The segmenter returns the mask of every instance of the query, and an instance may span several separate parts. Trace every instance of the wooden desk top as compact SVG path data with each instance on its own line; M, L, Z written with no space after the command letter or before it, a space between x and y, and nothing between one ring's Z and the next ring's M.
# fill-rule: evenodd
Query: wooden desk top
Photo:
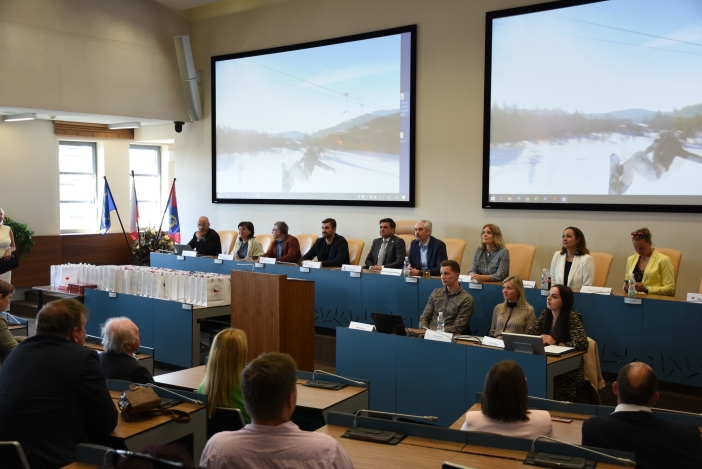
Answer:
M167 423L173 420L173 417L166 415L154 415L145 419L131 422L127 422L119 415L118 422L116 427L110 435L110 436L122 439L126 439L156 427ZM204 409L204 406L191 403L182 403L173 407L173 409L192 413L199 410ZM109 391L117 409L117 402L121 393L117 391Z
M84 295L77 294L68 292L67 290L61 290L56 287L48 286L33 286L32 290L56 294L65 295L72 298L82 298Z
M593 417L588 415L552 411L548 411L552 417L561 417L572 418L573 422L569 423L554 421L552 423L554 438L568 443L581 445L581 433L583 421ZM448 428L460 430L465 420L465 414L463 414ZM481 411L481 403L476 403L467 411Z
M337 391L314 388L303 386L308 380L299 379L297 389L298 394L297 399L297 406L313 409L323 410L328 408L367 390L367 388L353 386L349 386ZM197 389L204 377L206 366L202 365L197 367L160 375L153 377L157 384L162 385L169 385L184 389Z

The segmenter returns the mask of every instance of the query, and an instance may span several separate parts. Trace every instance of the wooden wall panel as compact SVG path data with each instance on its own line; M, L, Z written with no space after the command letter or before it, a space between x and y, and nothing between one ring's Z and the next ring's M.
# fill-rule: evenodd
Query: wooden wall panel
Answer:
M88 263L96 265L117 265L132 264L132 258L122 233L101 235L97 234L82 234L58 236L33 236L35 243L31 252L26 255L20 262L20 267L14 270L12 274L12 284L18 288L25 288L50 284L50 266L65 263Z

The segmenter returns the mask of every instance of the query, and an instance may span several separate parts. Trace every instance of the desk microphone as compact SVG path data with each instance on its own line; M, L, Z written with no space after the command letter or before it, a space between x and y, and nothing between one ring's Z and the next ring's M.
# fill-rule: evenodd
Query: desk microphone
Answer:
M575 403L568 401L558 401L551 399L536 397L532 396L528 396L528 400L536 400L548 402L553 402L561 404L565 404L569 406L575 405L573 404Z
M672 413L684 415L698 416L702 415L702 414L698 413L695 413L680 411L670 409L654 408L652 406L651 410L663 413Z
M354 380L343 376L338 375L322 370L314 370L313 374L312 375L312 380L316 379L315 378L315 373L319 372L328 375L343 379L358 385L366 387L368 385L367 384L361 381Z
M427 420L433 421L437 421L439 417L433 416L421 416L379 411L374 411L366 409L362 409L355 412L353 424L352 428L348 429L342 437L388 444L398 444L406 435L403 433L366 428L357 427L357 417L360 412L370 412L385 415L392 416L396 422L398 417L404 417Z
M567 467L562 460L562 456L552 455L548 453L537 453L535 447L537 441L541 439L545 439L572 447L577 449L609 458L627 466L636 467L636 462L629 459L621 458L587 448L583 446L572 444L549 437L543 436L539 436L533 440L530 453L527 456L527 460L531 458L534 465L538 465L544 467L555 467L560 466ZM559 458L561 462L556 462Z
M250 264L248 263L238 263L235 265L240 266L247 266ZM255 270L255 263L251 263L252 268L252 272L256 271Z
M204 405L205 404L201 401L184 396L169 389L165 388L163 388L152 383L148 383L144 384L138 384L139 386L155 388L159 389L177 396L187 401L200 405Z
M361 409L356 411L354 415L353 428L357 428L357 418L359 413L364 412L369 412L377 414L392 416L394 421L397 421L397 417L401 417L419 419L433 421L439 421L438 417L434 416L422 416L406 414L387 412L365 409Z

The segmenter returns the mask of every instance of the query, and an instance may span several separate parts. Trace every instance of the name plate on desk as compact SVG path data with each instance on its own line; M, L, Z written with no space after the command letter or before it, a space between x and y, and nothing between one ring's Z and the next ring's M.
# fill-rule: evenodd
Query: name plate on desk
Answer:
M308 267L300 267L300 272L304 273L308 273L310 272L310 268Z
M357 273L361 273L362 269L362 265L357 265L343 264L341 270L343 271Z
M257 263L254 263L254 268L259 268L263 269L264 268L264 264L259 262L255 262Z
M451 343L453 339L453 334L448 332L441 332L430 330L426 330L424 335L425 340L430 340L446 342Z
M223 260L221 259L214 259L214 263L217 264L223 264Z
M405 282L408 283L418 283L418 278L416 277L405 277Z
M187 310L192 310L193 306L194 305L190 304L185 303L183 304L182 305L182 309Z
M185 256L181 255L177 255L176 258L177 260L182 261L185 259Z
M309 260L303 261L302 266L302 267L319 269L320 267L321 269L321 262L319 261L307 261Z
M197 257L197 252L195 251L184 251L186 250L182 251L182 256L187 257Z
M642 303L642 298L635 298L625 297L624 299L624 303L626 304L641 305Z
M349 324L348 328L351 329L359 330L368 331L372 332L374 330L374 326L371 324L366 324L353 321L352 320Z
M115 292L109 292L108 295L111 298L117 298L117 293Z
M687 296L686 301L689 302L698 303L702 303L702 294L694 293L688 293Z
M464 283L478 283L478 281L473 279L471 275L459 275L459 281L463 282Z
M543 290L542 288L541 292L541 296L548 296L550 292L550 290Z
M535 288L536 284L536 282L534 281L529 281L523 280L523 287L526 288Z
M276 264L276 258L263 257L259 257L259 259L258 259L260 264Z
M219 254L218 259L219 260L234 260L234 258L233 254ZM215 262L218 263L222 263L220 262Z
M582 293L600 294L603 295L610 295L612 290L611 288L602 287L588 286L583 286L580 291Z
M402 276L402 269L389 268L383 267L380 272L381 275Z
M468 284L469 289L474 289L481 290L483 289L483 285L479 283L472 283L472 282Z

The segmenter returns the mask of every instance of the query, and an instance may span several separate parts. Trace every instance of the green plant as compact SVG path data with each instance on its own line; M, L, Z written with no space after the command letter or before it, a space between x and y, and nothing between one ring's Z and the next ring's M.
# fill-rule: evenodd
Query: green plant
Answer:
M20 223L13 220L6 216L4 218L4 224L10 227L14 236L15 243L17 247L17 254L19 259L22 259L27 253L31 251L32 247L35 243L31 236L34 235L34 231L28 228L26 224Z
M139 238L132 243L132 251L134 255L136 265L150 265L150 252L158 252L161 250L173 251L174 247L174 242L171 238L164 234L157 238L157 230L151 227L148 227L139 232Z

